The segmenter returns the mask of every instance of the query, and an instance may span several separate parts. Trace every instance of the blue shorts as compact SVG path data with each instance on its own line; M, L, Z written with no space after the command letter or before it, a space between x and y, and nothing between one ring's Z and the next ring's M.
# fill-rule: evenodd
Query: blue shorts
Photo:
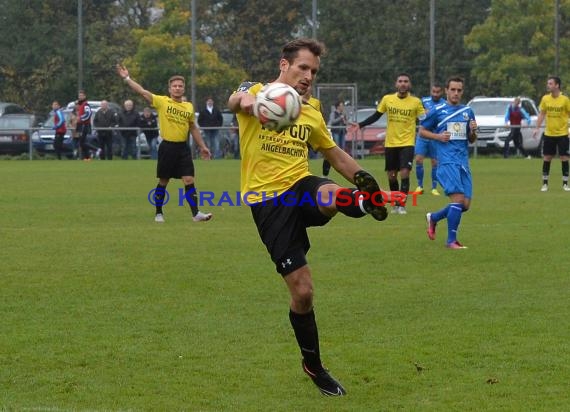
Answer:
M415 149L415 155L419 155L433 159L436 159L436 148L433 141L429 139L417 136L416 140Z
M455 193L459 193L464 194L465 197L471 199L472 197L472 179L469 167L460 164L452 163L447 163L438 165L437 176L438 181L444 189L446 195L448 196Z

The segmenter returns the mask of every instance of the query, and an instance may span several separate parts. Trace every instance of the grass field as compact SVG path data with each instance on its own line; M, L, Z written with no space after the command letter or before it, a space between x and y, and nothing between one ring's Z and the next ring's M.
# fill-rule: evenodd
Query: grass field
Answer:
M166 224L155 224L147 195L155 186L153 161L80 162L76 161L0 161L2 209L0 216L0 410L15 411L556 411L569 410L570 352L568 243L570 194L561 190L560 161L553 161L550 192L540 193L541 160L479 158L471 162L476 186L472 209L463 216L459 238L469 249L455 251L444 249L446 224L440 224L438 240L430 242L425 235L424 214L446 205L446 199L425 194L406 216L390 215L386 222L337 216L328 226L309 230L313 247L309 255L316 288L315 310L319 322L323 360L349 391L346 398L333 399L322 397L300 368L300 357L288 319L288 293L259 239L248 208L227 205L202 208L215 214L209 223L192 223L187 206L179 207L175 198L165 207ZM239 162L231 160L197 162L197 188L218 193L239 190ZM361 162L386 185L382 158ZM168 186L176 199L179 180ZM321 163L315 160L310 166L317 174ZM415 362L425 369L418 373Z

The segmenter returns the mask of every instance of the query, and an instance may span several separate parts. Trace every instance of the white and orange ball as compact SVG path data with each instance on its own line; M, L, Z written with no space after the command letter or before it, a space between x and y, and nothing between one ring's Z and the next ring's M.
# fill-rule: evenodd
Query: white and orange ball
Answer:
M280 131L295 123L301 113L302 103L301 97L294 88L286 84L276 82L264 86L259 92L256 97L256 101L253 108L254 114L259 120L263 127L270 130Z

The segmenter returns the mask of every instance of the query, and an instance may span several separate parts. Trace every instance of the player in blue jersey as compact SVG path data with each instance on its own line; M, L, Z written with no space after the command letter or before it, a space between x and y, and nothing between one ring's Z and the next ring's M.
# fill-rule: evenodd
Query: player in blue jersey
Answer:
M435 142L429 139L423 138L418 134L416 138L415 149L416 175L418 186L415 191L417 193L423 194L424 169L423 163L425 158L427 157L431 159L431 167L432 195L440 196L440 194L437 188L437 161L435 149ZM444 102L442 85L438 83L434 83L431 87L430 96L423 97L421 100L426 112L429 112L434 106Z
M439 211L426 214L427 224L427 233L430 240L435 240L436 225L441 220L447 218L448 230L447 247L451 249L466 249L457 239L457 233L462 214L469 209L472 196L472 179L469 164L469 158L468 145L476 140L477 125L474 114L471 108L460 103L464 90L464 80L460 77L450 77L446 83L447 102L437 105L428 112L427 116L421 123L419 132L422 137L433 139L436 147L438 162L438 170L437 177L450 201L448 205Z

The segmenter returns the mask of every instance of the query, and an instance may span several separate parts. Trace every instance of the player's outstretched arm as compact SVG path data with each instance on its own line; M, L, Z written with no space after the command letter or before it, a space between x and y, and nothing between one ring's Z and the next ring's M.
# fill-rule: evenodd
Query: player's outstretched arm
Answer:
M130 86L132 90L141 95L150 103L152 104L152 93L146 90L139 84L129 77L129 72L126 67L121 64L117 64L116 68L119 76Z

